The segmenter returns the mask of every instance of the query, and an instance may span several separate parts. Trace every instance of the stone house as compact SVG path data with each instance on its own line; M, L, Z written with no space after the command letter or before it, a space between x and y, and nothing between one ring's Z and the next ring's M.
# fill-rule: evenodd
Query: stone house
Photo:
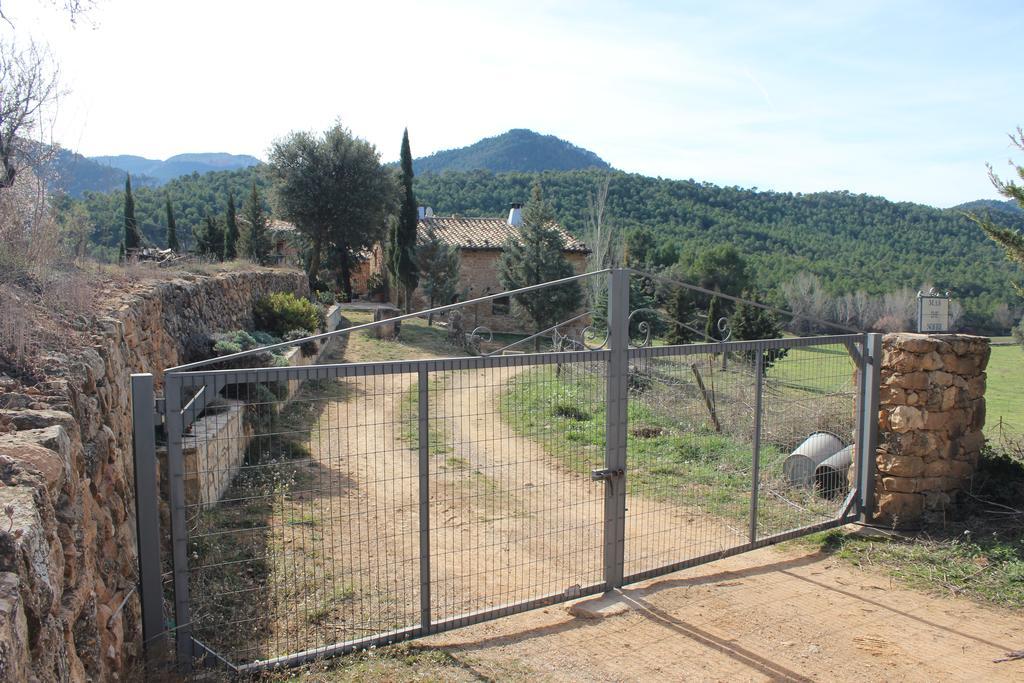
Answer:
M518 231L522 224L521 204L513 204L507 217L436 217L429 208L422 208L417 230L418 240L424 240L428 229L432 229L441 241L460 250L460 274L457 288L458 300L467 300L503 291L498 272L498 260L507 241L518 238ZM509 298L503 297L464 309L465 322L467 329L483 325L495 332L523 332L523 324ZM563 253L577 274L586 272L588 249L585 244L566 232L561 226L555 225L562 238L564 246ZM413 296L413 309L422 310L429 306L421 290L417 289Z
M436 216L429 207L421 207L417 231L419 240L423 241L430 228L444 243L459 250L460 256L459 282L456 288L458 300L467 300L503 291L498 274L498 260L508 239L515 239L522 224L521 204L513 204L507 217L486 217ZM465 323L468 329L484 325L495 332L524 332L524 326L509 298L503 297L464 309ZM352 279L354 291L361 295L365 293L365 284L369 278L385 269L382 246L378 245L368 254L362 255L358 266L353 270ZM588 247L556 224L564 245L563 253L577 274L586 272ZM413 309L424 310L429 305L420 288L413 293Z

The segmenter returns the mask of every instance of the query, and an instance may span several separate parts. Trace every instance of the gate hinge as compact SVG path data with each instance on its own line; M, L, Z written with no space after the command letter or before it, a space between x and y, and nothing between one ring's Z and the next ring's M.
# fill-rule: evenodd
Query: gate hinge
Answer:
M593 481L610 480L616 476L624 476L625 472L624 468L611 469L609 468L592 470L591 474L591 478Z

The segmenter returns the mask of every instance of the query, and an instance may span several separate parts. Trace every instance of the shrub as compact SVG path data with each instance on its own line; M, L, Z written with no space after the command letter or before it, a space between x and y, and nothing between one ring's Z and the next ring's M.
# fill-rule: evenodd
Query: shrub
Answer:
M313 333L306 329L294 329L288 331L284 336L284 340L291 341L304 338L312 335ZM303 343L300 347L303 355L306 356L314 355L318 349L317 341L309 341Z
M317 292L317 296L318 300L322 305L326 306L330 306L334 304L336 300L336 295L332 291L328 290L322 290Z
M382 273L374 273L367 279L367 288L369 296L388 296L389 290L389 285L387 277Z
M253 331L251 336L259 346L265 346L280 343L281 339L265 332L261 331Z
M229 355L243 351L240 345L232 341L226 340L217 340L213 346L213 351L216 356L222 356Z
M256 328L260 330L282 338L291 330L299 329L312 330L320 329L323 324L323 313L317 305L307 300L298 298L291 293L277 292L258 300L254 307L254 319Z

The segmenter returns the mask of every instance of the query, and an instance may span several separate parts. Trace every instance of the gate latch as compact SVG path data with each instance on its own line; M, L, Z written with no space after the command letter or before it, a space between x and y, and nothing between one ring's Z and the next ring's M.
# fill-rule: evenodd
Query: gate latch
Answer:
M612 469L608 468L596 469L591 471L591 479L594 481L609 481L616 476L623 476L625 472L624 468Z

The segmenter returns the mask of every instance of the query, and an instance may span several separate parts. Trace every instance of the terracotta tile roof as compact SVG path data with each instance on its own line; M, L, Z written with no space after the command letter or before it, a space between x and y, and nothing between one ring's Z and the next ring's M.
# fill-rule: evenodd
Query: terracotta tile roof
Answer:
M441 240L448 245L471 250L501 250L508 239L518 236L518 229L508 224L506 218L472 217L435 217L420 219L418 223L418 236L422 242L428 227L432 227ZM588 247L556 224L555 227L561 236L567 252L590 253ZM288 222L276 219L270 219L267 226L271 232L289 232L296 231L295 226Z
M285 231L292 232L297 231L297 228L291 223L282 220L271 218L267 222L267 226L270 232Z
M420 219L418 223L418 235L422 240L428 228L432 228L444 243L464 249L481 250L501 250L507 241L518 236L518 229L509 225L505 218L492 218L446 217L434 216ZM584 253L590 252L587 246L556 224L555 227L561 235L566 251Z

